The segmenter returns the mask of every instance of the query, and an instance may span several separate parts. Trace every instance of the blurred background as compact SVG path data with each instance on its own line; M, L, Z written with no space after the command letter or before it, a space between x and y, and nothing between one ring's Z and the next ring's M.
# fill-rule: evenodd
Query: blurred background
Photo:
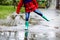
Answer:
M0 0L0 18L2 18L2 19L7 17L7 15L8 15L15 11L18 4L19 0ZM60 9L60 0L37 0L39 7L39 8L46 9L50 8L53 9L57 9L55 10ZM25 12L24 7L22 7L21 12ZM2 15L3 15L3 16L2 17Z

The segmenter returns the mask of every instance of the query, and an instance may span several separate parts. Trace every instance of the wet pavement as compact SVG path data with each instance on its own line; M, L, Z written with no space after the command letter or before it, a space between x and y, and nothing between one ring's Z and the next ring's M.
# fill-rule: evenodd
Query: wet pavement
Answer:
M59 10L51 9L39 9L50 21L49 22L45 21L45 20L35 13L33 12L30 14L32 18L35 18L37 22L39 23L35 25L31 24L30 24L29 29L28 33L29 32L28 36L28 40L60 40L60 32L59 34L60 30L60 11ZM20 25L20 23L17 27L16 25L17 29L20 28L23 30L21 32L20 30L15 33L16 32L11 32L11 35L9 37L9 32L1 32L0 35L0 40L20 40L24 40L24 32L25 34L24 27L24 23L26 21L20 20L21 23L22 24ZM21 26L22 25L23 25L23 27L21 27ZM10 31L12 29L11 27ZM37 20L38 20L39 21L37 21ZM6 29L7 29L7 28L6 27ZM9 38L10 39L8 39L8 38Z

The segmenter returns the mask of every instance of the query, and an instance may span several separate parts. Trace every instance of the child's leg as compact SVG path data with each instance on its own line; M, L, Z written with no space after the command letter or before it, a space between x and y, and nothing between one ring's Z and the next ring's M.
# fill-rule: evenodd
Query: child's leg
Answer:
M28 31L29 23L29 19L30 13L25 13L26 17L25 15L25 36L24 40L27 40L28 35Z
M29 23L28 19L29 20L30 13L25 13L26 17L25 15L25 29L28 29Z
M37 8L34 12L41 16L43 18L47 21L50 21L38 10Z

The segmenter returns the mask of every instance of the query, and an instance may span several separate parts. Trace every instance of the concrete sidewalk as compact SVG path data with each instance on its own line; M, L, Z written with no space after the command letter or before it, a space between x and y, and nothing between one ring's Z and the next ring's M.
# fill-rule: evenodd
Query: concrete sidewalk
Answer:
M60 34L58 34L60 31L59 30L60 30L60 12L58 12L58 11L54 10L53 9L51 10L51 9L39 9L50 21L48 22L44 20L43 18L42 18L40 16L33 12L31 12L31 17L36 19L39 20L38 24L37 25L30 25L29 30L31 30L31 32L29 33L29 38L31 35L30 34L34 34L37 35L36 40L59 40L60 38L59 38ZM23 40L24 39L24 33L25 33L24 31L20 31L18 32L18 35L17 35L19 39L19 40ZM4 37L4 35L2 35L0 36L0 40L6 40L6 38ZM14 34L13 34L13 31L11 35L10 40L15 40L14 37L12 37ZM22 25L24 25L24 21L23 20L20 20L22 24L23 23ZM18 28L23 28L24 29L23 27L20 27L20 25L18 25L19 27L17 27L17 30ZM41 18L42 20L40 20ZM57 35L57 38L56 35ZM58 33L56 34L56 33ZM7 35L9 35L7 34ZM3 33L2 33L3 34ZM58 35L57 34L58 34ZM4 39L3 39L4 38Z

